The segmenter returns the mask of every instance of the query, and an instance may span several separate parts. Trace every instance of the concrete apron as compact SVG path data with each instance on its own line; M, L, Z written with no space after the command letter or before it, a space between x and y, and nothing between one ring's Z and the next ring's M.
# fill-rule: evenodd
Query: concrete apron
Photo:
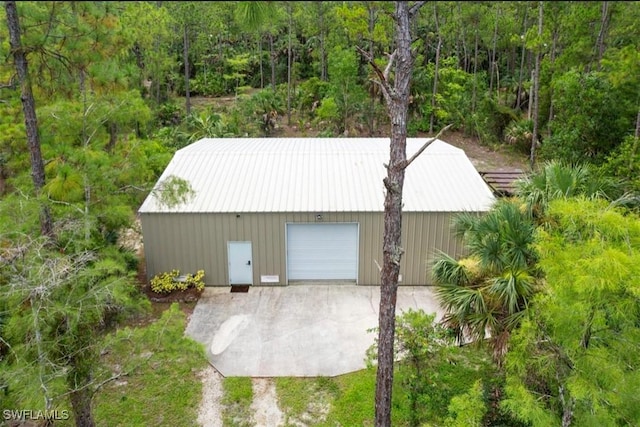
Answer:
M231 293L229 287L207 287L197 303L186 329L186 334L204 345L211 364L224 376L274 377L281 376L314 377L319 376L334 376L366 368L366 350L373 344L377 334L369 329L377 327L380 295L379 286L367 286L319 283L290 286L252 286L247 293ZM435 313L438 320L442 315L431 288L424 286L399 286L396 308L397 315L409 309L421 309L428 313Z

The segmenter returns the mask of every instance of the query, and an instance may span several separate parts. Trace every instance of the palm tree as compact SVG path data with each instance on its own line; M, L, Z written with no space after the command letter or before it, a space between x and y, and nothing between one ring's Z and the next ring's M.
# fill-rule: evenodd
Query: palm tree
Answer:
M548 161L539 171L515 182L517 195L525 202L527 209L536 221L541 221L547 206L550 201L555 199L582 196L589 198L601 198L612 200L620 195L620 186L613 179L598 172L594 167L587 164L571 164L559 161Z
M258 50L258 54L260 75L261 89L264 88L264 79L262 49L262 40L264 28L263 24L268 16L269 10L267 1L241 1L243 2L238 2L236 12L236 19L243 30L250 32L255 32L256 36L256 43Z
M488 213L482 216L464 213L457 216L454 221L455 234L467 243L469 254L464 258L457 260L444 253L439 254L432 269L433 278L436 285L436 295L446 312L442 322L454 330L460 343L468 341L481 343L487 340L492 350L494 361L501 367L506 352L510 333L520 322L537 288L539 274L536 268L537 255L532 245L535 227L528 213L522 209L516 200L499 200Z

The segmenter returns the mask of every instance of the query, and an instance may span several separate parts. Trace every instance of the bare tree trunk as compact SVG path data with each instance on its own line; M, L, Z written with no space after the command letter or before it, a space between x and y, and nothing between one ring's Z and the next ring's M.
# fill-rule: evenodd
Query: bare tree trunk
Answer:
M158 61L157 59L154 60L153 71L152 84L155 88L155 99L158 106L161 102L161 97L160 93L161 89L161 84L162 76L160 75ZM160 50L160 38L156 35L154 42L154 45L157 52ZM162 6L162 1L156 1L156 7L159 8Z
M525 7L525 10L522 23L522 38L521 57L519 74L517 91L516 100L516 108L520 109L521 104L522 100L522 90L524 69L526 53L526 42L524 34L526 34L527 28L526 29L527 23L528 7Z
M368 23L369 45L369 56L374 58L374 33L377 16L375 6L370 3L371 2L366 2L368 9ZM369 135L371 136L375 133L374 124L374 120L375 102L376 98L375 94L372 90L369 95L369 110L367 113L367 122L369 130ZM345 122L345 130L346 128L346 120Z
M271 86L273 91L277 90L276 89L276 62L275 64L276 55L274 47L274 38L272 33L269 33L269 40L270 56L271 78Z
M83 109L82 124L82 142L84 150L88 151L90 141L90 137L87 132L87 120L89 112L89 108L87 100L86 79L86 74L84 69L79 70L79 89L82 96ZM91 234L91 222L89 214L90 210L92 186L87 171L88 168L86 164L85 169L82 173L83 177L84 197L84 222L85 240L88 244Z
M44 396L44 410L50 410L52 406L52 398L45 378L47 374L45 366L49 363L48 362L43 346L42 330L40 324L40 319L39 312L42 308L42 302L40 297L32 294L29 299L29 301L33 316L34 336L34 341L38 356L38 375L41 389Z
M378 72L387 104L391 125L390 161L387 167L387 176L383 181L386 190L384 208L383 264L381 274L381 282L379 316L378 353L378 363L376 381L375 406L375 427L387 427L391 425L391 409L394 361L395 311L397 295L398 278L403 250L401 246L402 207L402 195L405 173L405 169L408 165L406 157L406 145L408 108L413 61L411 49L410 19L425 2L416 2L410 9L407 1L397 1L395 13L396 33L396 62L393 89L387 83L389 66L384 74ZM373 66L373 58L369 58Z
M640 108L637 114L635 131L634 135L634 139L631 152L628 160L629 162L628 166L629 168L629 174L633 173L634 167L634 160L638 147L640 139Z
M95 423L92 412L91 391L85 386L80 385L79 387L75 385L76 389L69 395L75 419L76 427L95 427ZM74 384L69 386L74 387Z
M67 377L67 384L70 390L69 397L75 420L76 427L95 427L95 422L92 409L92 402L93 392L89 386L91 383L91 375L86 366L83 360L77 360L76 357L80 358L84 357L79 355L71 357L70 364L70 370Z
M458 60L458 67L460 67L460 39L459 34L457 34L453 48L454 50L454 57L459 59ZM449 17L454 17L455 15L455 4L454 2L450 2L448 6L449 6L447 11L445 11L445 14ZM425 62L427 62L426 59Z
M533 131L530 155L530 166L532 170L535 164L536 147L538 143L539 123L539 102L540 92L539 88L540 72L540 65L542 53L542 46L537 46L534 69L533 88ZM538 2L539 9L538 30L538 37L542 37L543 23L543 1Z
M184 68L185 90L185 108L187 116L191 114L191 110L190 89L189 83L190 71L188 55L189 53L189 47L188 28L187 24L184 24L183 33L183 50Z
M434 2L434 21L438 40L437 41L435 60L434 79L432 93L429 132L433 133L436 112L435 112L437 105L437 101L436 101L438 85L439 75L439 71L440 55L442 43L442 36L440 30L438 19L438 13L437 2Z
M552 36L552 44L550 54L550 66L552 77L555 71L555 64L557 47L559 34L559 30L556 25L553 31ZM554 118L554 108L553 95L554 97L553 85L549 85L549 108L548 123L551 123ZM549 128L548 136L550 136L550 132L551 126L547 126L548 130Z
M494 80L494 74L496 67L497 69L496 62L496 50L498 30L498 25L500 10L499 4L496 4L496 15L495 20L493 37L492 44L491 56L490 73L491 73L490 80L489 92L490 96L493 96ZM497 94L499 94L498 89L499 91L499 85L498 83Z
M322 1L316 2L318 10L319 24L320 32L319 30L320 50L320 79L323 81L328 81L328 74L327 55L325 43L325 36L326 28L325 30L324 11L324 6Z
M599 72L601 68L601 61L604 55L605 47L606 49L605 42L606 36L608 32L610 18L609 1L602 1L602 16L600 29L597 40L596 45L596 68Z
M6 180L8 176L7 170L2 160L2 162L0 162L0 197L4 196L6 193Z
M288 48L287 50L288 54L287 77L287 124L291 126L291 92L292 70L292 28L293 24L292 19L293 12L291 3L287 1L287 8L289 20L288 39Z
M471 110L472 113L476 111L477 87L477 79L478 81L477 72L478 53L479 45L479 35L478 22L475 22L475 33L474 54L473 77L472 99Z
M259 33L257 42L258 42L259 65L260 81L260 88L264 90L264 79L263 60L263 55L262 44L263 40L262 38L262 34L260 34Z
M575 403L575 399L569 396L568 399L565 395L565 388L560 379L558 375L556 375L558 382L560 382L559 390L559 398L561 403L562 409L562 427L570 427L572 423L573 419L573 410Z
M36 196L40 196L45 183L45 173L41 150L34 96L33 95L26 54L21 44L20 24L15 1L5 1L5 8L11 49L21 89L21 100L23 109L28 147L29 148L32 180L35 188ZM40 213L40 227L42 235L53 238L53 222L49 208L43 202Z
M469 71L469 58L467 46L466 41L466 26L462 24L462 19L461 2L457 2L457 8L460 21L460 25L462 32L462 38L463 56L464 57L463 66L464 71L468 73Z

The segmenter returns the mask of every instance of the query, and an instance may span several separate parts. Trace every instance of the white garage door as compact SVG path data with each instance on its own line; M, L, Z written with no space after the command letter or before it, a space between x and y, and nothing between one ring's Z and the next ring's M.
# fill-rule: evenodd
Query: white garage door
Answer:
M358 263L358 223L346 223L298 224L292 223L287 225L287 265L289 281L304 280L356 280Z

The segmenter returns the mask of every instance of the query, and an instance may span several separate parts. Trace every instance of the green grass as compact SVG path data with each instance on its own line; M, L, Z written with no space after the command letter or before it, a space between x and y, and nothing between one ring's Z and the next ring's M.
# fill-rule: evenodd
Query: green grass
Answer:
M250 407L253 399L252 379L248 377L228 377L223 379L223 385L224 395L222 403L224 405L223 414L223 422L225 426L234 427L252 427L252 412Z
M333 426L337 425L348 426L369 426L373 424L375 409L375 388L376 372L375 368L369 368L359 371L339 376L335 378L340 390L339 396L333 403L330 411L325 422L321 423L322 426Z
M159 319L147 326L135 328L127 327L107 337L106 353L103 362L114 372L122 372L129 373L107 384L94 398L94 412L97 425L104 426L147 426L152 425L193 426L201 397L202 383L196 374L208 365L202 346L184 335L186 318L175 303L164 312Z
M285 418L285 426L296 425L300 423L307 424L312 420L317 423L323 422L326 418L331 407L331 403L341 395L340 387L335 379L327 377L305 378L281 377L275 379L276 390L280 408L284 414Z
M376 369L374 367L335 377L305 378L276 378L276 389L280 408L284 413L286 426L294 426L301 422L309 426L327 427L332 426L372 426L374 421ZM481 379L486 386L490 383L494 374L494 368L485 351L469 347L463 348L452 348L446 357L441 357L434 361L425 378L424 393L420 396L418 411L414 418L420 421L421 425L442 425L448 414L448 406L451 398L466 392L472 387L476 379ZM392 417L394 426L411 426L411 411L407 381L411 373L403 364L397 363L394 378Z
M120 372L127 373L105 385L94 397L94 414L98 426L194 426L202 391L202 383L197 374L208 365L202 345L184 336L186 319L178 304L168 307L156 321L142 326L128 326L106 337L103 363L108 369L107 375ZM274 379L280 408L283 413L286 426L372 426L374 418L376 368L374 367L335 377L298 378L282 377ZM467 392L476 379L481 379L486 386L493 381L494 368L485 352L471 347L456 348L430 361L420 397L417 414L412 415L424 425L441 425L448 414L448 405L452 397ZM251 404L253 399L252 379L247 377L229 377L223 379L223 422L226 427L247 427L253 425ZM411 373L402 363L396 363L392 415L394 427L409 426L412 418L408 383ZM60 425L72 425L73 420Z

